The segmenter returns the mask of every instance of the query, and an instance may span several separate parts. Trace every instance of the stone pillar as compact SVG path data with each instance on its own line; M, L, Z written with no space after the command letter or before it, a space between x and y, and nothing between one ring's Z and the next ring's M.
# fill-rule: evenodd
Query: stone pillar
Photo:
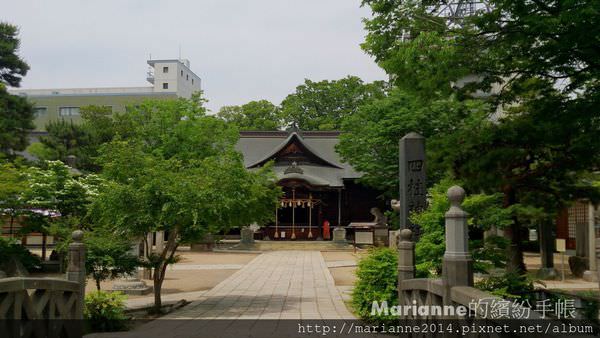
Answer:
M451 207L445 215L445 234L446 250L443 259L443 279L445 284L450 287L457 286L473 286L473 263L468 248L468 236L467 213L460 207L465 197L465 193L464 189L458 186L453 186L448 190L447 195L450 201Z
M420 233L418 225L411 223L409 219L410 212L424 209L426 206L426 182L425 159L425 138L417 133L412 132L404 136L399 142L399 201L400 230L406 228L411 229L415 238L419 237Z
M404 294L401 290L402 281L415 278L415 245L412 241L412 231L409 229L402 229L398 237L397 247L398 251L398 290L399 304L402 305L407 304L404 298Z
M72 233L73 242L69 244L68 259L68 266L65 279L79 283L80 288L79 291L79 298L77 301L75 317L74 319L83 319L83 309L85 294L86 277L85 264L85 246L83 243L83 231L77 230Z

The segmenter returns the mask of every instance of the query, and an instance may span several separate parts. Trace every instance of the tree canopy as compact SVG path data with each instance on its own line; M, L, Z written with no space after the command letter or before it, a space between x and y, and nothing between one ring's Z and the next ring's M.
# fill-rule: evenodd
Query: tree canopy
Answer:
M25 149L28 143L28 131L34 128L33 121L34 115L32 106L25 98L9 94L7 90L7 86L18 87L22 79L26 74L29 68L26 62L21 59L18 53L20 41L18 37L18 30L16 26L4 22L0 22L0 152L6 156L12 157L16 151L20 151Z
M266 100L260 100L258 101L251 101L245 104L237 106L223 106L217 114L218 117L226 121L237 125L240 130L277 130L281 128L282 124L279 107Z
M449 18L439 11L446 2L377 0L366 0L362 2L371 8L373 16L365 21L367 36L363 47L389 74L396 89L419 99L413 109L415 117L406 118L401 105L387 109L390 113L381 120L381 114L357 114L356 121L345 124L349 132L339 150L352 163L361 161L351 146L353 142L362 142L369 157L382 151L382 145L394 146L401 135L389 133L414 120L426 112L435 110L437 104L451 100L457 109L446 109L449 118L433 116L415 128L427 135L428 126L438 125L438 119L452 121L429 139L427 144L429 163L463 181L468 190L491 194L502 193L505 207L522 206L513 210L529 210L528 214L539 224L549 224L558 210L577 197L593 197L597 192L594 187L582 183L581 176L598 168L600 161L600 127L598 116L598 80L597 45L592 42L600 39L598 7L591 2L550 2L510 0L489 1L489 7L461 18ZM518 215L514 215L516 222L505 232L512 239L510 269L520 270L524 268L520 245L520 229L523 224ZM366 179L376 183L396 175L396 169L389 160L380 173L370 170ZM365 128L366 135L360 135L357 125L379 124L380 128ZM386 98L366 110L390 100Z
M287 96L281 103L281 113L285 126L296 128L302 130L339 130L344 118L353 114L357 111L358 107L369 102L374 99L383 97L385 90L383 82L365 83L359 78L355 76L349 76L342 79L329 81L325 80L317 82L306 79L304 83L296 87L295 92Z
M204 235L232 227L264 222L271 219L279 192L269 167L254 171L248 171L243 164L241 155L235 151L234 146L238 138L237 128L213 116L207 116L200 97L194 99L147 101L130 110L120 122L130 131L127 138L117 137L100 148L100 162L103 168L102 174L109 182L95 201L90 217L113 228L115 233L138 238L145 238L147 234L156 231L168 232L168 240L163 250L146 257L154 267L155 306L159 311L161 303L160 294L168 263L172 261L178 245L201 239Z

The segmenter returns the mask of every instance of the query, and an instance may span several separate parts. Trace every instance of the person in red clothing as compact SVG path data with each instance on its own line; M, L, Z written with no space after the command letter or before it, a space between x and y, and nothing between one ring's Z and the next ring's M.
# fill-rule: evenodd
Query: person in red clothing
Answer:
M323 223L323 239L325 240L329 240L330 238L330 224L328 220L325 220Z

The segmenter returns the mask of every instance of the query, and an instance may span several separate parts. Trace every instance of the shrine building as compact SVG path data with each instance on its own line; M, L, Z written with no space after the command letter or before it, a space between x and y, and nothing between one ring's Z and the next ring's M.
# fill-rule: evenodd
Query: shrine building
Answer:
M270 161L274 162L273 170L284 193L275 210L275 222L261 226L262 238L274 240L313 240L330 239L332 229L338 226L347 227L352 223L372 221L374 217L370 210L375 207L385 211L385 203L380 197L380 193L357 182L361 175L349 164L342 162L335 149L339 141L340 132L334 131L242 131L236 148L243 154L245 167L250 170L261 167Z

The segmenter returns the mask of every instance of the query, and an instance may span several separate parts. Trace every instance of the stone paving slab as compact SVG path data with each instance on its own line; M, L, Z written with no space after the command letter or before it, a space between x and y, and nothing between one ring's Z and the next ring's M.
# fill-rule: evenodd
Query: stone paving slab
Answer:
M239 264L175 264L168 267L168 270L230 270L228 269L236 270L240 269L245 265Z
M117 337L191 337L207 333L199 331L198 326L209 322L224 326L224 330L231 330L238 323L248 323L248 320L281 320L285 319L300 320L351 319L355 318L346 307L341 291L335 286L334 281L320 252L316 251L274 251L261 254L214 288L199 295L195 300L188 298L192 303L162 318L143 325L133 332L119 333ZM196 319L189 321L182 321L176 319ZM218 319L219 321L205 321L208 319ZM103 335L90 335L96 337L106 337ZM211 330L215 329L211 324Z
M326 262L326 264L328 268L345 267L353 267L358 265L357 261L355 260L342 260L338 261L332 261Z

